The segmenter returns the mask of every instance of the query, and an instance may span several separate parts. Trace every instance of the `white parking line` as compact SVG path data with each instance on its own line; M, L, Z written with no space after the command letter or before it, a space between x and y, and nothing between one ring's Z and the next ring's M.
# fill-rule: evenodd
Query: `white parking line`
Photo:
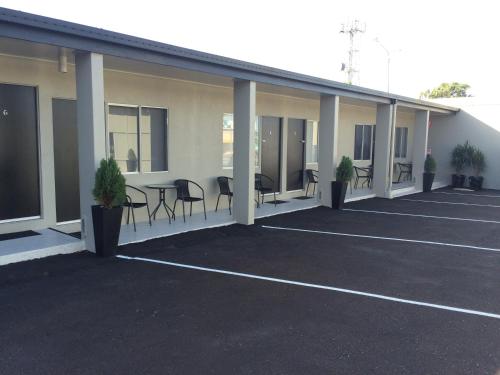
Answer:
M326 290L365 297L394 302L413 305L473 315L497 319L500 319L500 315L498 314L443 305L430 303L419 301L400 298L348 289L322 285L269 277L252 274L203 267L158 260L149 258L137 257L132 257L121 255L115 256L121 259L139 261L195 270L247 278L260 280L278 283L318 289Z
M500 205L480 204L467 203L459 202L436 201L430 200L414 199L402 198L398 200L405 201L419 202L430 203L442 204L457 205L472 206L485 207L500 208Z
M436 194L455 195L468 196L485 197L496 198L500 198L500 195L493 195L481 194L465 193L447 192L442 192L434 191L431 193Z
M391 212L372 210L353 209L343 208L343 211L361 212L366 213L383 214L390 215L405 216L418 217L438 219L449 220L465 221L472 222L489 223L500 224L500 221L490 220L475 219L465 218L452 217L442 216L427 215L421 214L413 214L405 213Z
M466 248L467 249L500 252L500 249L496 248L483 247L470 245L460 244L456 244L439 242L420 240L416 240L400 238L388 237L366 235L336 232L313 230L272 226L263 225L260 227L264 228L277 230L301 232L339 236L374 239L379 240L395 241L413 243L417 243L450 247Z

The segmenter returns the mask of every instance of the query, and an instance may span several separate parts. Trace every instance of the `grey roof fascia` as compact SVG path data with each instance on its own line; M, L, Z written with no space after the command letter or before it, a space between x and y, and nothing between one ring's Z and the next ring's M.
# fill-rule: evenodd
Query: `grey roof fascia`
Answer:
M417 105L429 110L448 113L457 112L457 108L383 92L265 66L175 46L92 27L18 11L0 7L0 36L65 47L77 50L88 51L157 64L165 65L238 79L242 79L316 92L322 94L339 95L382 103L388 103L392 100L397 100L404 103Z

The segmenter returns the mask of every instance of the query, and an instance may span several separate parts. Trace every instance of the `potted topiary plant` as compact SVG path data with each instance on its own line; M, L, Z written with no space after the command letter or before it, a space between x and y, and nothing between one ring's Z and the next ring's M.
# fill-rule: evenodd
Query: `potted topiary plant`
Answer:
M349 157L343 156L341 161L337 167L336 172L336 181L332 181L332 208L338 209L342 209L344 202L348 184L352 177L353 171L353 166L352 161Z
M94 231L96 254L100 256L110 256L114 255L118 244L123 209L123 205L126 196L125 187L125 180L115 160L111 157L109 160L101 159L100 166L96 172L93 193L95 200L99 204L92 206L92 215Z
M432 189L432 187L435 175L436 167L436 163L434 158L429 154L428 154L425 161L424 165L423 182L423 191L426 192L430 192Z
M127 167L127 172L133 172L137 171L138 164L138 160L136 155L133 149L129 149L128 152L126 163Z
M473 147L472 151L470 153L470 163L472 168L474 172L474 176L469 176L469 184L472 189L481 191L484 179L481 174L486 167L485 157L483 152L477 147Z
M468 143L465 145L461 145L459 144L455 146L452 152L452 156L451 163L456 172L452 176L452 187L457 188L463 188L464 186L466 177L463 172L467 164L467 157Z

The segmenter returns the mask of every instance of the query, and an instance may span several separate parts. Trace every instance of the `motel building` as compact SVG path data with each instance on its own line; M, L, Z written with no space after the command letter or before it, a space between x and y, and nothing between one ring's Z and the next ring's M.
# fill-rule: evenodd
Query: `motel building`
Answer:
M0 265L50 255L94 249L91 206L95 204L91 193L98 164L102 158L115 157L128 184L145 192L152 212L159 202L159 190L148 186L158 184L171 184L177 179L190 179L204 188L207 218L203 214L203 205L195 202L184 223L180 206L176 206L176 219L170 222L162 205L150 227L146 208L135 209L136 231L124 212L120 243L125 244L203 228L238 223L251 226L256 218L320 206L331 206L331 186L337 164L344 155L352 159L360 178L355 184L356 173L348 189L347 201L376 197L391 198L421 191L424 160L432 142L432 130L448 123L459 112L457 108L254 64L41 16L0 8L0 235L12 234L0 243ZM271 177L279 204L256 204L255 172ZM229 214L227 197L222 195L216 212L220 175L233 178L231 186L234 196ZM309 199L305 199L308 169L318 170L319 181L308 188ZM176 197L173 188L165 191L165 203L172 209ZM447 185L449 181L435 181L435 188ZM130 189L126 192L134 197L141 192ZM268 201L275 200L270 193L263 198ZM371 171L371 181L364 178Z

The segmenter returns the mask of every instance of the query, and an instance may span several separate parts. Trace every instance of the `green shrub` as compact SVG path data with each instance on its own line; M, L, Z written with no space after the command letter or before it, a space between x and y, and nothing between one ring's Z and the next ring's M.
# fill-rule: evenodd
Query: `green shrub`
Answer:
M343 156L336 170L336 179L337 181L348 182L351 180L353 173L353 166L352 161L349 157Z
M472 166L472 162L473 156L474 153L476 148L469 143L469 141L466 141L463 146L465 158L465 166L468 167Z
M480 176L481 173L485 170L486 166L485 156L483 152L478 148L476 147L472 147L472 151L470 153L470 164L474 171L476 177Z
M485 157L483 152L476 147L470 144L468 140L462 145L458 145L453 149L452 154L452 159L451 163L455 170L457 174L462 174L463 170L467 167L472 167L476 176L478 176L483 172L486 167Z
M116 162L113 158L101 160L100 165L96 172L95 179L95 185L92 193L97 203L106 208L110 208L120 206L124 203L126 197L125 186L125 180Z
M462 174L462 173L466 166L468 162L467 161L468 155L467 157L468 148L464 145L457 144L454 148L452 152L452 157L451 164L455 170L456 174L458 175Z
M424 167L424 171L427 173L435 173L436 169L436 162L434 158L429 154L428 154L425 160Z

